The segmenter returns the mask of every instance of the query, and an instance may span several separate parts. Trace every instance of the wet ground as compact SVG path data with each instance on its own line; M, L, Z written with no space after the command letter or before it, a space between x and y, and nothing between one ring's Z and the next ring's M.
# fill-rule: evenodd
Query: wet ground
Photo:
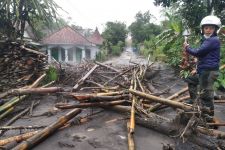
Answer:
M51 136L37 146L32 149L36 150L69 150L73 149L80 150L127 150L127 126L126 128L127 120L127 116L113 112L109 110L103 110L104 111L92 117L86 122L78 125L74 125L70 127L62 129L56 132ZM54 113L48 116L32 117L24 117L16 121L12 126L21 125L48 125L55 121L64 114L69 111L59 111L54 108L55 103L64 101L64 97L53 95L49 95L45 96L40 96L30 97L29 101L35 100L40 100L40 104L34 109L33 114L34 115L42 114L50 111ZM169 144L174 145L176 141L172 138L149 129L144 128L137 125L135 129L135 134L134 134L136 149L139 150L162 150L163 144L165 145ZM186 85L181 79L177 78L174 71L169 66L156 64L155 68L160 70L159 74L151 81L155 85L157 89L162 90L172 86L172 87L167 95L162 95L165 97L171 95L186 86ZM111 63L114 65L129 65L130 61L138 63L147 63L146 59L139 57L132 52L131 49L127 49L119 58L114 58L111 60L104 63ZM224 105L216 105L216 116L224 119L225 109ZM169 118L173 118L175 113L173 109L168 108L168 109L162 111L159 113ZM98 108L93 109L85 109L79 116L84 116L91 113L101 111L102 109ZM22 130L21 132L17 131L8 131L2 138L14 135L28 130ZM187 143L185 149L189 150L194 149L198 148ZM225 131L225 128L221 128L221 129ZM30 103L27 100L26 103Z

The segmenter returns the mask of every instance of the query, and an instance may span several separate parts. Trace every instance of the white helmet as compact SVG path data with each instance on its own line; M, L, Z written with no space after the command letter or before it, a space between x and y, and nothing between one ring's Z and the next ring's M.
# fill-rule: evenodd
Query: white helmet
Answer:
M220 28L221 24L221 22L219 18L215 16L209 15L211 16L207 16L203 18L200 24L201 29L204 25L214 25L219 28Z

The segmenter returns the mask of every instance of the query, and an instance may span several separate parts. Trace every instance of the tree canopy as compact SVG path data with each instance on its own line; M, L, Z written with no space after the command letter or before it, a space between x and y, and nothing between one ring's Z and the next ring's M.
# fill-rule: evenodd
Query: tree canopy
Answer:
M107 22L106 25L106 27L102 34L105 40L109 42L114 45L118 44L119 40L120 41L124 42L127 36L128 30L127 32L126 25L124 23L118 22Z
M133 41L133 42L137 44L138 43L144 42L145 40L149 40L150 38L156 36L154 35L158 35L161 31L161 30L160 26L154 24L150 22L153 17L149 12L150 11L148 11L144 13L138 12L135 17L135 22L134 22L129 26L129 30L130 30Z
M174 3L176 6L176 8L173 8L176 10L186 23L188 27L192 29L196 32L199 32L199 25L202 18L208 15L212 14L216 15L221 19L222 23L225 23L225 0L155 0L154 3L156 5L160 5L164 7L173 7Z
M56 21L57 15L57 11L60 7L53 1L55 0L0 0L0 21L1 19L0 26L0 31L1 37L6 37L9 39L14 39L14 40L19 37L23 38L24 31L26 23L27 23L31 26L33 30L35 29L35 25L37 25L37 22L41 21L43 23L48 26L50 26L52 22Z

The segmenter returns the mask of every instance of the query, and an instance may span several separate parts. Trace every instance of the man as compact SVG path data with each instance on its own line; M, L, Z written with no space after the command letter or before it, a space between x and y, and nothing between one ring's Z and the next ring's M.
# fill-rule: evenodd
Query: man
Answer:
M203 113L204 118L205 116L206 121L212 121L214 114L214 101L213 103L214 97L213 84L217 77L219 73L220 51L220 43L219 39L217 35L217 32L221 25L221 23L220 19L215 16L205 16L207 17L203 18L200 25L203 36L201 43L201 46L198 48L191 48L188 43L184 43L184 47L186 51L186 52L195 57L197 57L198 60L197 65L197 74L189 77L187 80L192 104L196 100L197 96L197 87L199 84L199 97L201 104L201 106L210 109L210 113L204 112Z

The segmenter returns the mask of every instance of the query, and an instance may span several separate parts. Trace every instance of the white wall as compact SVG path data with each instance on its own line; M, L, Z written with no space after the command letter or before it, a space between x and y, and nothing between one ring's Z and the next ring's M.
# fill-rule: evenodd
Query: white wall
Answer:
M46 47L48 52L49 58L48 60L50 61L51 60L50 56L51 58L51 52L49 51L51 48L59 46L60 47L64 48L64 49L69 51L72 50L73 52L72 51L73 57L73 61L68 61L66 62L72 64L76 63L76 47L80 48L81 50L82 48L82 58L85 58L85 49L90 49L91 54L91 58L93 61L96 57L96 55L99 51L99 48L96 46L95 45L86 47L85 46L81 46L67 45L49 45ZM63 60L61 58L61 51L59 51L59 61ZM65 59L68 60L68 59L69 58Z

